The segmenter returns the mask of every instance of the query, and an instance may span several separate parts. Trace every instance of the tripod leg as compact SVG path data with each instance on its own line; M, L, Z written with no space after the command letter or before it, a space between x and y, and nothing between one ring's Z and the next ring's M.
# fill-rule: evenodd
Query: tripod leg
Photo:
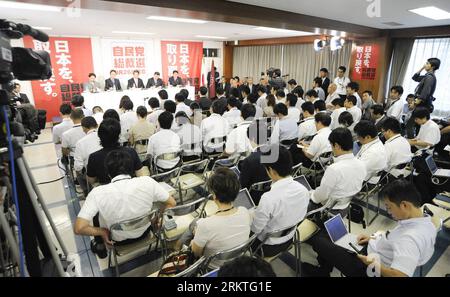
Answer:
M19 249L19 247L12 233L6 218L3 212L4 211L0 211L0 225L2 230L6 237L6 241L8 242L11 247L11 251L13 259L15 263L15 264L19 265L20 261L20 258L18 253ZM2 260L3 258L3 253L1 256Z

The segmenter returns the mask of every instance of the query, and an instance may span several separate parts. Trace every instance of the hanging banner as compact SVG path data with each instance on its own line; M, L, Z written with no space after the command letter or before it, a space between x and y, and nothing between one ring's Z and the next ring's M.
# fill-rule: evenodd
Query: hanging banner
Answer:
M36 109L43 109L47 111L47 120L50 121L54 117L59 116L59 107L64 102L70 102L74 94L80 94L83 90L83 84L88 78L88 73L93 72L92 50L90 38L77 38L55 37L50 37L48 42L44 43L33 39L29 37L24 37L24 46L36 50L45 50L50 54L52 67L53 76L48 80L32 81L32 88Z
M161 53L163 81L167 82L174 70L178 71L180 76L185 84L195 85L197 88L201 83L202 62L203 54L203 43L201 42L164 41L161 41Z
M379 45L373 44L365 44L367 45L356 46L356 53L354 63L354 68L352 74L353 80L375 80L379 56Z

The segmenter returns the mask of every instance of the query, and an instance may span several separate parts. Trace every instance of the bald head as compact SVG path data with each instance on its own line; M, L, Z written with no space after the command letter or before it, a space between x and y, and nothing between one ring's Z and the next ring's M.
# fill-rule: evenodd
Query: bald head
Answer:
M335 83L331 83L329 86L327 92L328 90L328 94L333 94L337 89L337 85Z

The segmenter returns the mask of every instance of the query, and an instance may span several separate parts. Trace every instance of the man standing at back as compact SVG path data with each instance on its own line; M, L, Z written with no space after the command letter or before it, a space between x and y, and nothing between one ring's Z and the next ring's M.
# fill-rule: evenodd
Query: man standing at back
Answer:
M337 95L338 93L340 97L345 100L345 98L347 94L346 88L349 83L350 83L350 79L344 75L347 69L345 68L347 67L341 66L338 68L338 75L334 80L334 82L337 86Z

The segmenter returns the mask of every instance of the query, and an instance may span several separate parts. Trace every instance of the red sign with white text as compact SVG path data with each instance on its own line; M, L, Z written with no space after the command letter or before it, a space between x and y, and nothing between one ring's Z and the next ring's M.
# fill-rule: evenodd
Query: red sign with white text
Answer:
M179 76L188 83L196 86L200 85L200 83L203 53L203 43L201 42L164 41L161 41L162 70L163 80L167 82L170 76L172 76L173 71L176 70L179 72Z
M352 74L354 80L375 80L378 61L379 55L379 46L375 44L365 44L367 45L356 46L356 53L355 57L354 68Z
M36 108L47 110L47 120L51 120L54 116L59 116L59 107L64 102L70 103L72 96L76 94L80 94L83 90L83 83L88 80L88 74L93 71L92 51L90 38L82 38L50 37L48 42L44 43L33 39L29 37L24 37L24 43L25 47L49 52L51 60L53 76L47 80L32 81L32 89Z

